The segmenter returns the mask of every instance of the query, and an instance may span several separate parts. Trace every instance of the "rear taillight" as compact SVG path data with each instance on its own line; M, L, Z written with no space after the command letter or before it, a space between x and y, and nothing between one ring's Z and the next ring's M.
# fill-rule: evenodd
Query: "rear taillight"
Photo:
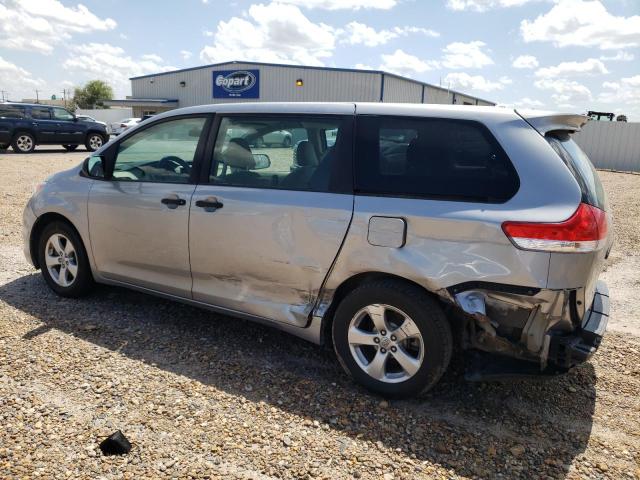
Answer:
M575 213L567 220L559 223L536 223L507 221L502 224L503 231L516 246L522 249L539 251L577 253L594 251L600 247L607 235L607 222L606 213L602 210L582 202Z

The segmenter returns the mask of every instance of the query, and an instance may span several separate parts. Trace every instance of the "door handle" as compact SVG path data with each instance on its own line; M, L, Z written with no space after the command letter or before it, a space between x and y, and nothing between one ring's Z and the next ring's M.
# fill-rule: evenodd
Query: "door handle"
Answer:
M223 207L224 205L215 198L208 198L208 199L196 201L196 206L199 207L203 208L207 211L214 211Z
M162 198L161 203L168 206L168 207L173 209L186 204L186 202L184 199L176 197L170 197L166 198Z

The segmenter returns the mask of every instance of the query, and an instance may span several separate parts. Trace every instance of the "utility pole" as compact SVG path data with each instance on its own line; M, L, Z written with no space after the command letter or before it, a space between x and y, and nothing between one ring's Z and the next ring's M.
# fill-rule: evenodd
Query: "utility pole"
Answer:
M8 98L8 92L4 90L0 90L0 93L2 98L2 102L6 101L5 100L5 93L6 95L7 100Z
M35 89L36 97L36 104L40 103L39 102L39 90L37 89Z
M64 105L65 109L67 107L66 96L66 89L63 89L62 94L63 92L63 97Z

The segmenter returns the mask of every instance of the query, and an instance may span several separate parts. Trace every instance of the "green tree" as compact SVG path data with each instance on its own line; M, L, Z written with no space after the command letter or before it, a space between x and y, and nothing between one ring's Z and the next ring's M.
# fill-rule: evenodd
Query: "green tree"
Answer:
M77 87L74 92L73 100L75 105L80 108L85 109L89 109L94 108L98 109L109 108L103 104L105 100L109 100L113 98L113 90L111 86L102 80L93 80L88 82L82 87Z

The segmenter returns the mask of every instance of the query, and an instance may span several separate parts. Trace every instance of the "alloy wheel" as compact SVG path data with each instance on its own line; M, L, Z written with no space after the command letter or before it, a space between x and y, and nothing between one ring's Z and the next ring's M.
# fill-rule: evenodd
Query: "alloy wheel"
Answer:
M424 357L424 342L421 334L416 324L410 317L400 310L392 306L383 304L371 304L358 311L351 320L348 330L348 342L351 353L358 366L371 377L379 381L387 383L397 383L405 381L414 376L422 365Z
M96 150L101 147L103 143L103 138L99 135L92 135L89 139L89 146L90 146L92 150Z
M17 147L18 145L19 150L25 152L29 152L33 147L33 139L28 135L21 135L17 138L16 143Z
M72 285L77 278L78 270L78 260L75 248L70 240L64 235L55 232L48 240L45 249L45 257L46 267L51 278L56 284L62 287L68 287Z

